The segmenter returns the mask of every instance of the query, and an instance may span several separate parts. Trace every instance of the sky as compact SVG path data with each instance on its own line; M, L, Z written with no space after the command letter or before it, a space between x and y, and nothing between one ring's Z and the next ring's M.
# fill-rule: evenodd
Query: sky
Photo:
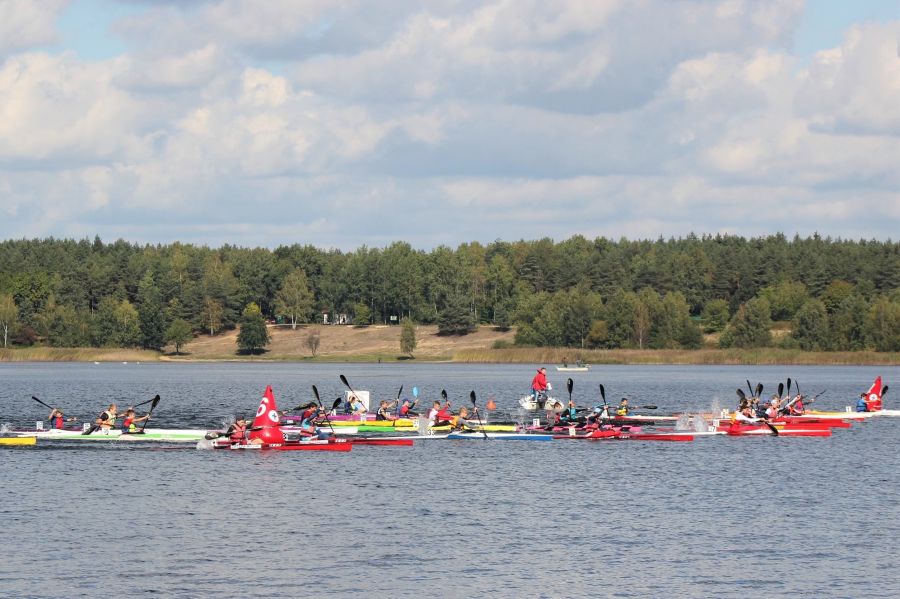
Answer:
M0 239L101 237L135 242L276 247L296 243L346 250L405 241L420 249L471 242L584 236L639 239L723 233L757 237L776 233L884 240L900 238L900 2L896 0L664 0L355 1L351 0L0 0Z

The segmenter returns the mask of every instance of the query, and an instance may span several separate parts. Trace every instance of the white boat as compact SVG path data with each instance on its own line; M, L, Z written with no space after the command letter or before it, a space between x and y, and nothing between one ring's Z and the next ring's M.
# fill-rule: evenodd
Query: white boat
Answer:
M70 441L117 441L128 442L132 441L179 442L195 442L205 437L207 430L203 429L167 429L147 428L141 433L133 433L125 434L119 429L99 429L88 435L83 434L82 430L73 429L23 430L14 430L9 433L16 437L31 437L43 440Z
M556 370L562 372L586 372L590 370L590 365L586 364L580 364L576 363L575 365L571 365L565 364L561 366L556 366Z

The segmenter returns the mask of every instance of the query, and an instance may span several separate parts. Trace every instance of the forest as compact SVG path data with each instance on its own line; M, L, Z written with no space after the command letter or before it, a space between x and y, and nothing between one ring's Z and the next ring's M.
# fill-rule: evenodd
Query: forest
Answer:
M437 325L442 334L464 334L479 326L516 327L516 345L590 348L696 348L712 344L721 347L782 347L821 351L900 351L900 244L889 241L852 241L814 236L804 238L779 235L757 238L723 235L647 240L572 237L555 243L552 239L463 243L455 248L440 246L425 252L400 241L383 248L360 247L348 252L297 243L272 249L231 246L212 248L187 244L143 245L120 241L48 239L8 240L0 243L0 325L4 346L43 345L55 347L140 347L159 350L169 343L183 344L196 334L211 334L265 320L291 325L322 320L322 314L348 314L355 326L402 321Z

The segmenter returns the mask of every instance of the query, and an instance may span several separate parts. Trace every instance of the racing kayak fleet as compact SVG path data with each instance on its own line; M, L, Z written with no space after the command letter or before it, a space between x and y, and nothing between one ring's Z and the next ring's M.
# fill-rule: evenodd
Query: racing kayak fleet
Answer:
M535 413L530 426L517 422L483 422L479 414L474 390L469 394L475 418L454 418L452 422L442 423L416 416L377 420L372 413L336 414L337 400L331 410L325 410L313 385L316 401L297 407L305 409L302 415L286 415L277 408L272 386L266 387L251 425L242 429L233 425L227 430L143 428L139 431L85 425L84 429L61 428L21 430L0 429L0 447L29 447L39 442L145 442L189 444L200 449L225 449L233 451L351 451L355 445L384 446L410 446L419 440L495 440L528 441L581 440L589 441L614 440L688 442L702 436L760 436L829 437L835 429L851 428L852 424L877 415L891 416L900 415L900 410L882 410L882 396L887 390L879 377L860 401L877 409L870 411L827 412L806 410L802 413L791 413L801 395L785 402L785 414L776 411L764 419L741 417L740 412L731 413L658 416L610 415L604 389L600 386L603 403L586 416L577 416L575 407L561 419L559 412ZM348 404L362 396L368 409L368 392L354 392L342 374L341 379L348 389ZM743 409L759 398L763 386L759 384L750 401L739 389ZM572 380L568 379L568 387L571 407ZM156 396L151 409L160 401ZM779 398L784 387L779 383ZM788 396L791 382L788 378Z

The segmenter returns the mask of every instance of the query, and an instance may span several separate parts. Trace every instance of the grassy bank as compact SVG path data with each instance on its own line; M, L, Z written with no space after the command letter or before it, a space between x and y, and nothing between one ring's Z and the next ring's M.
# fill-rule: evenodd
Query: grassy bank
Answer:
M435 352L417 356L411 359L387 348L382 351L373 351L369 348L352 351L319 354L314 357L294 352L271 350L259 355L239 355L234 352L190 352L176 356L145 350L106 348L64 348L31 347L0 350L0 362L106 362L205 361L355 363L417 363L441 361L468 363L519 363L557 365L566 361L571 364L580 359L590 364L652 364L743 365L900 365L900 353L852 352L809 352L771 348L749 349L648 350L574 350L570 348L508 347L500 349L480 348L467 348L445 353Z
M453 357L454 362L485 363L512 363L561 364L566 360L570 365L578 358L590 364L666 364L729 365L900 365L900 353L856 352L810 352L774 348L742 349L658 350L574 350L565 348L504 348L500 349L470 350L456 352Z
M146 350L139 350L120 348L61 348L39 347L26 347L28 348L0 349L0 362L27 362L31 361L40 362L122 362L127 361L134 362L143 361L147 362L158 361L162 355L158 352Z

